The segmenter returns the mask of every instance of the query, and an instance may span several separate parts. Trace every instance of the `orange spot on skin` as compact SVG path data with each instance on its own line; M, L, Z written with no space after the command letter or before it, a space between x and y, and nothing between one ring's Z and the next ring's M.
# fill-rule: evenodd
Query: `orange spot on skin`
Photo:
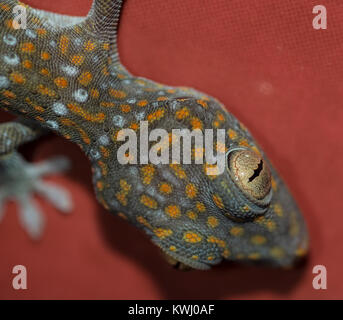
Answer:
M202 238L199 234L196 233L191 231L186 231L188 232L185 232L183 237L184 241L191 243L196 243L201 242Z
M152 229L152 227L150 223L143 217L141 216L139 216L136 218L138 222L150 229Z
M161 119L161 117L162 119L165 113L165 110L161 108L154 112L149 114L147 117L147 120L152 123L153 122Z
M237 139L237 135L236 131L235 131L231 129L228 130L228 135L231 140L233 140Z
M276 225L274 221L270 219L267 219L263 216L257 217L254 221L259 224L263 225L265 227L270 231L274 231L276 227Z
M176 119L180 120L184 119L188 117L190 113L188 109L188 108L185 107L180 110L176 111L176 114L175 112Z
M122 112L125 113L129 113L131 110L131 106L129 105L121 105L120 107Z
M266 238L264 236L260 235L256 235L252 237L251 238L251 242L256 245L261 245L265 243L266 243Z
M252 253L248 255L248 258L252 260L256 260L260 259L261 255L258 253Z
M155 168L151 165L147 165L141 168L141 172L143 176L143 184L150 184L154 176L155 170Z
M17 84L23 85L26 81L25 77L21 74L17 72L12 72L14 73L11 73L10 77L11 81Z
M172 191L172 187L167 183L163 183L161 184L159 189L161 193L166 194L170 194Z
M196 205L197 210L200 212L205 212L206 210L206 209L205 205L201 202L197 202Z
M108 150L106 147L102 146L100 146L100 150L102 154L104 157L105 158L109 158L110 154L109 148Z
M10 29L14 29L14 24L13 26L14 22L13 19L8 19L7 21L6 19L4 23L5 27L6 27ZM17 23L16 24L18 27Z
M141 107L146 107L144 106L148 105L148 101L146 100L141 100L137 102L137 105Z
M128 220L127 216L123 213L121 211L120 213L119 211L118 216L125 220Z
M231 254L229 248L228 250L227 248L223 250L222 255L223 257L227 259L230 255Z
M135 122L134 122L130 124L129 128L135 130L135 131L139 129L139 124Z
M122 99L126 97L127 95L124 91L118 90L116 90L112 88L109 89L109 94L113 97L118 99Z
M162 97L158 97L157 100L158 101L164 101L168 100L168 98L164 96L160 96Z
M275 212L277 216L282 217L283 215L283 210L281 205L280 204L276 204L273 206L274 212Z
M75 104L68 104L67 107L73 112L79 115L85 119L86 120L92 122L102 123L105 119L105 114L103 113L92 114L82 109L79 105Z
M37 34L40 36L44 36L48 33L47 32L46 30L42 28L37 28L39 29L36 29Z
M127 183L127 181L123 179L121 179L120 182L121 191L117 193L115 195L118 201L124 206L128 205L127 204L127 198L126 198L131 189L131 185Z
M27 60L25 60L22 62L22 66L27 69L31 69L33 65L31 61Z
M71 62L74 64L79 66L80 65L84 62L84 56L80 55L74 55L73 57L72 55Z
M218 219L213 216L209 216L207 220L207 224L211 227L214 228L218 226L219 224L219 223Z
M97 181L96 186L99 191L103 191L104 187L104 183L101 181Z
M224 209L224 205L222 200L220 196L218 195L213 195L213 197L212 197L214 202L218 208L223 209Z
M179 218L181 216L181 212L179 207L176 205L170 205L165 208L166 215L167 213L170 217L175 218Z
M187 213L186 213L189 219L190 218L192 220L196 220L198 216L199 215L195 212L190 210L191 211L187 211Z
M69 44L69 40L70 41L68 37L64 35L63 34L60 38L59 47L62 53L62 54L66 54L68 49Z
M131 186L126 180L122 179L120 181L121 193L126 196L128 195L131 189Z
M103 107L107 108L114 107L115 105L115 103L111 102L106 102L102 101L104 102L100 102L100 106Z
M271 185L274 192L277 190L277 184L274 178L272 176L271 181Z
M169 165L173 170L174 174L179 178L182 179L186 178L186 174L185 172L179 164L171 164Z
M128 205L127 204L127 199L125 195L123 193L119 192L115 194L116 197L119 202L124 206Z
M204 100L200 100L202 99L196 101L198 102L196 103L200 104L203 108L207 109L208 107L208 105L206 101Z
M245 230L241 227L232 227L230 231L230 234L233 236L239 236L243 235L244 231Z
M5 11L9 11L10 9L10 8L7 4L3 3L0 3L0 9L1 9Z
M33 43L29 42L26 42L21 45L21 51L24 53L31 54L35 52L35 47Z
M88 145L89 145L91 141L87 134L82 128L78 127L76 123L71 120L66 118L62 118L60 121L63 126L72 127L73 127L77 130L78 130L83 141ZM98 163L102 170L102 173L105 177L107 174L107 169L105 165L100 161Z
M122 179L120 181L120 185L121 189L125 192L126 195L131 189L131 185L129 184L128 183L126 180Z
M98 161L98 165L100 166L101 170L103 176L107 176L108 172L108 168L106 164L104 162L100 161Z
M217 115L217 117L218 121L223 122L225 121L225 117L222 113L218 112Z
M110 74L107 67L105 67L102 69L102 73L106 76L109 76Z
M49 76L50 75L49 70L44 68L45 69L41 69L40 74L41 74L45 76Z
M99 94L100 96L99 91L98 89L91 89L90 91L90 95L94 98L96 99L99 98Z
M43 107L35 105L34 108L36 111L40 112L44 112L45 110Z
M12 92L8 90L6 90L2 92L3 96L5 96L7 98L11 99L15 99L16 97L16 95Z
M203 127L203 125L201 121L201 120L195 117L191 118L190 122L193 130L198 129L200 129L200 131Z
M44 85L41 84L37 86L37 91L42 95L46 95L50 97L54 97L56 95L55 91L49 88L44 86Z
M93 41L89 40L90 41L87 41L84 45L85 50L88 51L93 51L95 49L96 45Z
M247 140L246 139L242 139L239 143L240 146L249 147L250 147L250 146Z
M154 231L155 235L161 239L163 239L173 234L172 230L171 229L158 228L154 229Z
M80 84L84 86L88 86L89 84L92 80L92 78L93 78L91 73L87 71L85 72L84 72L79 76L78 80Z
M36 111L40 112L44 112L46 110L42 107L37 105L33 102L29 99L31 98L26 97L28 98L25 98L25 102L32 106Z
M36 116L35 119L41 122L45 122L45 121L42 117L38 116Z
M142 195L140 199L140 202L147 207L148 207L152 209L157 209L158 206L156 201L150 197L145 195Z
M185 191L188 198L192 199L196 197L198 192L198 191L195 185L191 183L187 184Z
M60 88L67 88L68 86L68 82L65 78L61 77L57 77L54 81L55 85Z
M41 59L47 61L45 60L49 60L51 56L50 55L48 52L43 51L42 53L41 51Z

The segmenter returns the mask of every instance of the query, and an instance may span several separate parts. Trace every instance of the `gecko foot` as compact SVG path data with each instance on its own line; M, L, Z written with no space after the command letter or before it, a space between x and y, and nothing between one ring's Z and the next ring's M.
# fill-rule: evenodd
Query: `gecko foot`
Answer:
M4 216L4 212L3 205L8 201L13 201L18 204L19 218L20 223L31 238L37 240L42 236L45 224L45 220L43 215L33 199L36 194L46 199L55 207L63 213L70 213L72 209L72 203L70 195L66 190L50 182L43 181L43 177L48 175L65 171L70 167L69 161L63 157L56 157L52 159L35 164L31 164L25 161L16 151L10 154L0 157L0 223Z

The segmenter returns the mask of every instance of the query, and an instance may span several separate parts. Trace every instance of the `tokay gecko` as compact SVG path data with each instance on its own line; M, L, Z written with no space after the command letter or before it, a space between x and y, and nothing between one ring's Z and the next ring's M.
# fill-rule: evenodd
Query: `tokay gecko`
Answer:
M69 212L72 206L68 193L59 187L43 181L43 177L53 172L63 171L69 166L65 158L57 158L38 164L28 164L16 150L19 146L50 132L54 132L77 144L88 157L92 165L92 178L97 199L105 208L143 230L164 253L171 264L178 268L208 269L224 260L258 263L262 262L276 266L288 267L307 253L308 237L304 220L286 186L245 127L217 100L191 88L166 86L141 77L134 77L120 62L117 47L117 31L123 0L95 0L87 17L74 17L56 14L32 8L15 0L0 0L0 108L19 117L14 121L0 124L0 218L5 214L1 210L1 205L10 198L18 203L20 222L33 239L41 236L44 224L43 217L32 200L32 194L37 193L47 198L62 211ZM168 133L167 139L149 139L148 148L160 155L167 148L167 156L178 140L173 137L174 129L187 130L181 132L213 132L212 154L221 153L225 155L224 171L206 158L206 147L189 145L190 161L151 162L141 151L128 148L124 156L126 163L120 163L118 154L128 139L123 139L123 129L139 139L143 125L150 130L162 129ZM16 19L17 5L26 14L25 28ZM218 141L219 132L224 132L225 142Z

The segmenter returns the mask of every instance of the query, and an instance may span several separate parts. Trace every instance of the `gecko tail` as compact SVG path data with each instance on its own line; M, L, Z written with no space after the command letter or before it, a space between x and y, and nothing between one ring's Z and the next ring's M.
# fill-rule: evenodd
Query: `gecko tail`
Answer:
M116 61L118 57L117 50L117 33L120 15L122 8L124 0L93 0L92 6L87 17L87 21L86 22L98 38L109 43L112 56Z

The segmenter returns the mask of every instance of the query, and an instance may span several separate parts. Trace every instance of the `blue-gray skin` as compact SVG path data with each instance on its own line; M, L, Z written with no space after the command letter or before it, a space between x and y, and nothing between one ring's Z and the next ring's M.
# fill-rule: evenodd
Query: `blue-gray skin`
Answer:
M33 122L16 122L0 126L0 136L3 142L0 163L8 171L12 161L7 161L16 147L39 136L41 130L51 130L78 144L89 157L93 166L93 180L98 200L106 209L118 214L146 232L174 263L198 269L207 269L225 259L236 261L260 261L279 266L290 266L299 257L305 255L308 245L307 231L302 216L286 187L246 129L215 99L189 88L174 88L155 83L149 80L132 76L119 62L116 46L116 33L122 1L114 0L95 0L90 14L84 19L55 15L28 8L27 30L14 30L10 21L15 0L6 0L0 11L0 23L6 27L0 30L0 106ZM123 165L118 162L117 155L118 148L124 143L118 140L118 132L125 127L138 132L141 119L149 122L149 129L162 128L170 133L172 129L216 129L224 129L226 134L226 145L218 145L226 154L226 168L223 174L207 175L204 171L210 166L201 164L174 165L132 164ZM11 175L11 189L5 184L1 185L4 191L15 190L13 181L20 182Z

